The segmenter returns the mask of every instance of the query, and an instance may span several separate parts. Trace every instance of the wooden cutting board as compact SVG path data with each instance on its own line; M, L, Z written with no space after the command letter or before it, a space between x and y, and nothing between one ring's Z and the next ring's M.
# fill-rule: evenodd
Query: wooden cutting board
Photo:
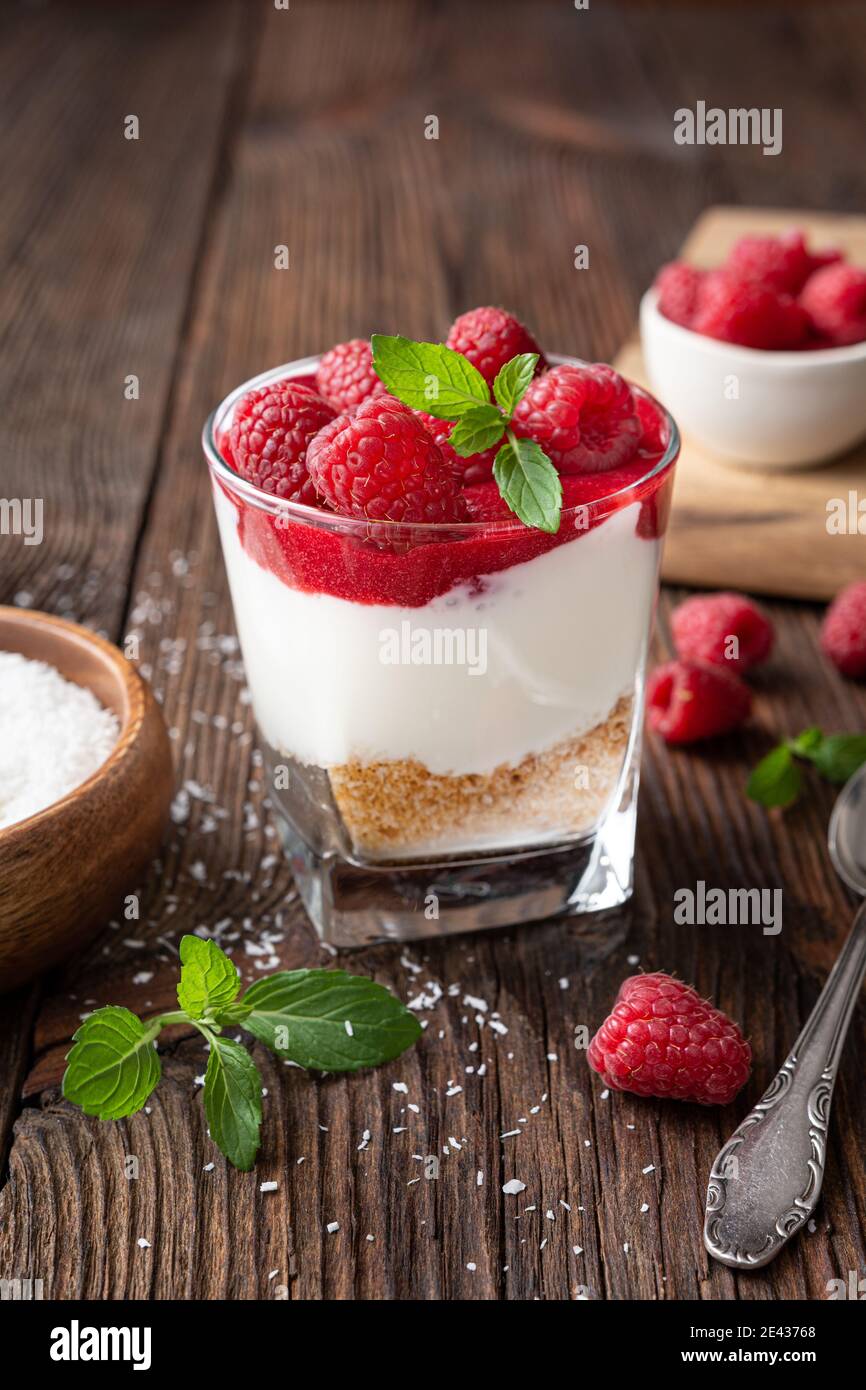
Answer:
M828 501L838 498L848 500L851 493L866 504L866 444L842 458L811 470L776 472L738 469L714 459L686 436L678 465L671 519L665 547L663 577L666 581L695 587L730 588L803 599L827 600L849 581L866 578L866 534L839 535L827 533ZM810 246L840 246L855 263L866 266L866 217L748 208L714 207L702 214L682 246L680 257L703 267L720 265L736 239L745 233L772 233L799 226L807 233ZM637 330L616 358L616 366L626 376L648 385ZM866 532L866 505L861 525Z

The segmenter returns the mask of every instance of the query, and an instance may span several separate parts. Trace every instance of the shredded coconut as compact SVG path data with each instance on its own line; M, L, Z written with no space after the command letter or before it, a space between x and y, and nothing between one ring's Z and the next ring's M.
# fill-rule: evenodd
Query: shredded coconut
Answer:
M0 829L27 818L55 803L88 779L107 759L119 737L119 725L116 717L99 703L91 691L65 680L56 669L43 662L29 660L16 653L0 652Z

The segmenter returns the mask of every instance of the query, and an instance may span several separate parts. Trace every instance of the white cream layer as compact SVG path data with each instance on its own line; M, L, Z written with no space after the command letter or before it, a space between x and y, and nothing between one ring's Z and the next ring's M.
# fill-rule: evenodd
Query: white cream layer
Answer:
M487 773L583 733L603 721L621 696L631 691L643 657L655 591L660 543L635 535L639 504L626 507L589 533L533 559L487 577L485 592L479 595L463 585L419 608L373 605L294 590L249 557L238 540L236 507L216 486L216 507L240 641L256 716L263 735L273 747L304 762L326 768L352 760L417 759L435 774ZM406 655L458 655L465 642L465 664L411 664Z

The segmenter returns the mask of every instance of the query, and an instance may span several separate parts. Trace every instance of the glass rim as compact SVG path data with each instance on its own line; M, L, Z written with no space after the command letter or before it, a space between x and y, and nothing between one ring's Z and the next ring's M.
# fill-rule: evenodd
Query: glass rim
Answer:
M248 392L276 380L307 375L314 372L322 356L316 354L268 369L245 381L228 393L206 418L201 435L204 454L210 469L231 490L262 509L326 529L351 532L375 524L379 535L387 534L387 528L393 528L403 537L413 533L469 535L482 532L489 534L494 531L531 530L515 515L512 519L426 522L382 520L328 513L319 508L275 496L240 476L223 458L216 444L216 430L237 401ZM647 400L660 411L669 433L668 443L661 457L636 480L599 497L561 510L561 519L570 518L591 508L595 510L641 488L673 466L679 455L681 444L679 429L672 415L650 391L625 377L633 391ZM592 366L584 359L567 355L547 353L547 360L553 365Z

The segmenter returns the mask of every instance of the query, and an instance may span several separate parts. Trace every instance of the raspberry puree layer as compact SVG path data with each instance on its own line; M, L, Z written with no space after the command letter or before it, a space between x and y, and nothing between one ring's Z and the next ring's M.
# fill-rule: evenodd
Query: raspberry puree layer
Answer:
M564 477L563 519L556 535L529 529L516 519L468 527L452 527L434 534L432 529L356 523L337 529L326 529L333 513L322 510L322 525L299 518L302 514L287 507L277 516L250 502L220 481L237 513L237 535L244 550L254 562L293 589L308 593L324 593L356 603L419 607L461 585L481 585L481 578L524 563L568 542L583 539L615 513L639 501L635 532L644 539L654 540L663 532L672 484L670 468L647 480L646 476L662 456L661 418L647 399L641 401L645 432L641 446L631 463L611 471ZM504 508L492 483L488 485L495 507Z

